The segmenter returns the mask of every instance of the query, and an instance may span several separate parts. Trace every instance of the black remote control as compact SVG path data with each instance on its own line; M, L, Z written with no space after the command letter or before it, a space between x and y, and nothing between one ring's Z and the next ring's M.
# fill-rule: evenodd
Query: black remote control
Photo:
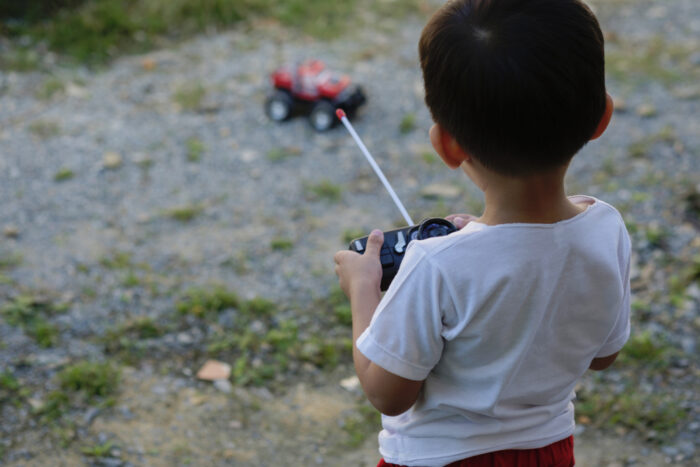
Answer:
M412 240L443 236L447 235L458 230L451 222L441 218L430 218L422 221L420 224L396 229L384 232L384 242L381 248L380 257L383 273L380 288L383 291L387 290L391 282L397 273L407 247ZM351 241L349 247L350 250L360 253L364 253L366 246L368 235Z

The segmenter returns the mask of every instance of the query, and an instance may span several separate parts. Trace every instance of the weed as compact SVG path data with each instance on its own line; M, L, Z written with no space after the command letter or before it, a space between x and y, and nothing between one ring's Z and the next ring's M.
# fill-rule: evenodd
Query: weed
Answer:
M36 120L29 124L28 130L35 136L41 139L47 139L56 136L60 133L60 127L58 123L53 121L43 120Z
M102 397L114 394L117 390L120 378L120 370L112 364L108 362L101 363L97 362L83 361L69 366L63 369L58 375L59 382L62 389L83 393L89 397Z
M334 202L340 201L342 194L342 188L338 185L328 180L323 180L316 184L305 185L305 190L308 196L313 199L319 199Z
M0 309L0 313L5 319L8 324L21 327L27 335L34 338L41 347L50 347L56 344L58 337L58 328L46 320L46 316L66 310L63 306L56 305L46 300L31 296L25 295L15 297L12 301L6 304Z
M39 53L33 48L16 47L4 52L0 58L0 68L22 72L27 72L37 70L40 66L41 62Z
M399 125L399 130L401 134L406 134L412 132L416 127L416 118L415 114L411 113L406 113L403 117Z
M105 256L100 259L100 264L105 268L114 270L119 269L131 268L133 266L131 256L131 254L127 252L122 252L116 251L112 252L111 256Z
M652 248L658 248L665 249L671 236L671 232L663 226L655 225L649 225L645 231L645 236L647 241Z
M10 269L18 266L23 262L23 256L19 253L13 252L9 252L4 250L0 250L0 270Z
M191 162L196 162L200 161L201 157L206 150L206 147L202 141L197 138L191 138L186 141L187 151L187 160Z
M440 160L438 156L434 153L429 151L426 151L421 153L421 158L425 163L429 165L433 165L437 164Z
M649 156L654 145L658 143L672 144L678 139L673 128L669 126L666 126L655 133L643 137L628 146L627 151L628 155L633 158L643 158Z
M54 175L54 181L59 182L60 182L72 179L75 175L75 174L71 169L65 168L60 168Z
M165 211L165 215L170 218L176 220L180 222L189 222L203 213L205 207L200 204L189 204L171 208Z
M108 457L114 445L113 441L108 441L102 444L98 444L91 446L86 446L81 448L81 452L87 456L92 457Z
M581 391L577 392L576 412L579 419L591 420L595 426L608 427L622 427L646 434L651 430L655 433L659 441L670 438L677 431L681 421L687 417L686 411L669 394L650 394L639 391L637 385L628 385L621 393L617 394L608 391L604 392L589 393Z
M262 315L272 315L277 309L277 305L273 302L266 299L260 297L256 297L243 303L241 307L242 311L246 313L255 317Z
M270 245L271 249L277 251L286 251L290 250L294 247L294 243L291 239L279 237L272 239Z
M347 229L343 231L342 238L342 242L345 244L349 244L352 240L366 236L369 233L364 230L357 228L353 228L351 229Z
M668 366L673 349L668 342L652 334L648 331L631 336L620 355L620 359L623 363L632 364L645 365L657 368L664 368Z
M301 155L301 149L296 147L280 147L276 148L273 148L268 151L266 155L267 159L273 162L280 162L289 158L292 157Z
M55 96L55 95L64 91L65 87L64 83L59 79L53 76L47 78L38 89L34 95L39 99L48 100Z
M190 314L199 317L206 317L212 315L229 308L238 308L241 302L236 294L222 287L215 287L212 289L193 288L187 291L182 299L176 303L176 309L179 313L186 314Z
M140 277L133 271L128 271L122 280L121 283L123 287L130 288L140 286L142 282Z
M45 421L55 421L61 418L68 407L70 402L68 395L61 391L51 391L47 396L45 400L41 406L35 410L35 414L41 417Z
M347 438L346 445L351 448L356 448L362 444L367 437L376 433L381 423L381 417L379 412L375 409L367 404L363 404L358 406L356 410L349 413L342 419L342 429L346 434Z
M201 106L202 101L206 95L206 90L202 84L197 83L195 84L187 84L177 89L174 94L173 99L180 107L182 109L186 111L193 111L198 110Z

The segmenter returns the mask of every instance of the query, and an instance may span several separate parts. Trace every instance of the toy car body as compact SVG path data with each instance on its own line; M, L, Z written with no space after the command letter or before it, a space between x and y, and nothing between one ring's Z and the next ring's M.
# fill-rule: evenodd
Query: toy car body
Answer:
M361 86L353 85L349 77L327 70L324 63L318 60L307 60L296 66L284 66L274 71L271 76L274 90L267 98L265 104L265 112L271 120L280 122L288 119L293 115L299 113L306 113L313 128L318 131L326 131L336 123L335 110L339 107L349 114L353 113L367 100Z

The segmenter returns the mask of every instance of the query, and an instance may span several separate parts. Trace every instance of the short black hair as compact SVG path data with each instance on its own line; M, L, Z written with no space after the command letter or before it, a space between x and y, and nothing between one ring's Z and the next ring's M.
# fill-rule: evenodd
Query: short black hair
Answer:
M454 0L448 2L435 13L423 30L419 45L420 60L425 86L425 100L434 120L452 135L462 147L489 169L504 175L521 176L547 171L565 165L593 135L605 111L606 99L604 72L604 38L597 20L591 10L580 0Z

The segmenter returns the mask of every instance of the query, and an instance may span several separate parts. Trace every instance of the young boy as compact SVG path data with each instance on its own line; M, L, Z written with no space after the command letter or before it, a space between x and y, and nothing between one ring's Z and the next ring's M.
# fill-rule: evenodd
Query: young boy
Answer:
M480 217L458 215L449 217L461 230L450 235L410 243L400 269L385 295L381 297L379 251L383 241L381 231L372 231L364 255L344 250L334 256L340 284L352 303L355 369L368 399L384 414L379 439L382 465L436 466L511 465L573 466L574 386L587 369L603 370L613 362L629 335L629 238L620 215L612 206L588 196L565 196L564 177L571 159L586 142L601 135L610 121L613 103L605 91L603 37L595 15L579 0L454 0L444 5L424 28L419 46L427 103L436 124L430 130L431 143L449 168L460 168L485 194L485 210Z

